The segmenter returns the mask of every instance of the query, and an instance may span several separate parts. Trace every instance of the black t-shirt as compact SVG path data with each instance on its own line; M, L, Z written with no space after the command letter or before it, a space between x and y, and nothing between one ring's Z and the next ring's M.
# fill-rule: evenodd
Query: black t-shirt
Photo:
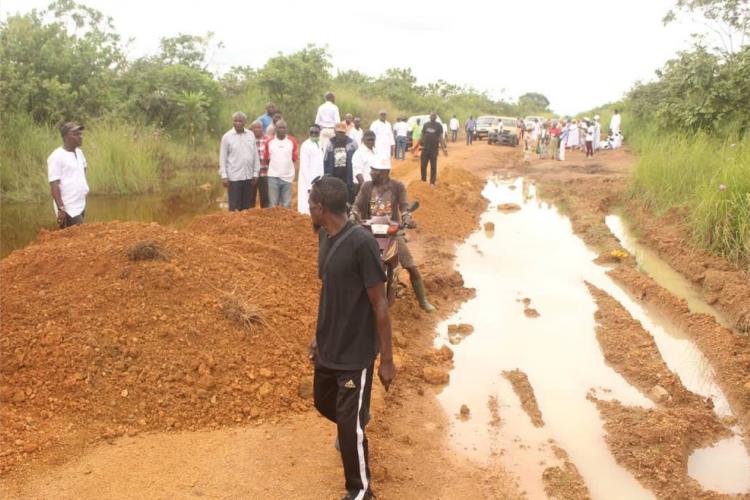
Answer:
M439 141L443 134L443 127L438 121L429 121L423 126L422 133L422 137L423 151L427 153L432 153L438 151Z
M373 362L379 351L379 345L374 313L366 289L386 280L377 243L371 233L359 226L355 226L347 237L343 240L329 260L325 274L322 268L329 252L337 239L341 238L352 225L349 221L344 228L331 239L322 228L319 234L319 276L322 280L316 336L317 345L316 362L323 367L342 370L359 370L367 367Z

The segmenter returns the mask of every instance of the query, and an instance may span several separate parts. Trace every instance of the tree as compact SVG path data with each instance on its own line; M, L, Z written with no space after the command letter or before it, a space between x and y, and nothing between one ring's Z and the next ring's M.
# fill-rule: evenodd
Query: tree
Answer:
M708 28L718 36L724 45L723 52L733 53L738 47L744 46L750 33L750 3L746 0L677 0L674 9L667 12L663 19L665 25L675 21L681 13L698 14L708 21ZM739 45L735 45L735 38L740 38Z
M322 101L324 92L330 83L330 56L325 48L321 48L309 43L303 50L289 55L280 54L269 59L264 67L259 71L258 82L260 86L283 113L291 130L302 130L313 121L317 105Z
M549 101L543 94L534 92L528 92L519 97L518 102L518 106L520 114L523 114L539 112L549 112Z
M214 36L214 33L208 32L205 36L200 36L181 33L173 37L165 37L160 40L160 51L159 59L166 64L181 64L193 68L205 70L210 60L209 52L212 48ZM223 42L217 42L215 48L217 50L223 48Z
M197 132L205 132L208 119L207 110L209 103L202 91L193 92L183 91L177 96L176 101L179 110L179 118L182 126L187 134L187 138L192 148L195 146Z

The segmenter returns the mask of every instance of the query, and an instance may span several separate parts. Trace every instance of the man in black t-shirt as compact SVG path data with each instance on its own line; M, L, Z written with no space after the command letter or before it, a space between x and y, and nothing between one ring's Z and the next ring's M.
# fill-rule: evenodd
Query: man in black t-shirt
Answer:
M437 167L438 147L441 147L447 157L447 146L445 142L443 126L437 120L437 114L433 111L430 115L430 120L424 124L420 141L422 147L421 158L421 180L426 182L426 175L427 163L430 162L430 186L434 187L436 183L437 171Z
M364 430L368 420L374 362L379 352L381 356L378 375L386 391L395 376L391 342L391 329L388 304L385 294L385 277L377 243L371 233L362 227L348 221L346 211L349 193L345 183L332 175L313 180L309 198L309 205L312 222L319 230L319 276L322 282L316 334L310 345L310 356L314 361L314 405L322 415L336 423L339 444L344 470L346 493L344 499L372 499L368 458L368 442Z
M346 135L346 126L345 122L341 122L334 125L335 135L328 144L324 153L324 170L325 174L331 175L340 179L345 182L349 191L349 202L354 201L353 176L353 156L357 148L357 143L352 139Z

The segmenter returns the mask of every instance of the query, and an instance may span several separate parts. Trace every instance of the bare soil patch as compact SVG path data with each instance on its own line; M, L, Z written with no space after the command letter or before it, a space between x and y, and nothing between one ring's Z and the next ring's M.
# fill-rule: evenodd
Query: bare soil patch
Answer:
M535 397L533 389L526 374L516 368L516 370L504 371L503 376L511 383L515 393L520 399L522 407L536 427L541 427L545 425Z

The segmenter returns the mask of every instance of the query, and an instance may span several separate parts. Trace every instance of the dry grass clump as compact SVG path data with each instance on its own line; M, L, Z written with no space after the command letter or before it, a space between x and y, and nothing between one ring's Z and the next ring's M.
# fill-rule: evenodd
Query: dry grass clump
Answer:
M238 323L247 329L252 335L260 329L268 325L261 310L258 305L232 291L233 292L222 292L219 299L219 304L223 314L227 318Z
M152 260L168 260L167 256L154 240L140 240L128 249L127 253L129 260L133 261Z

